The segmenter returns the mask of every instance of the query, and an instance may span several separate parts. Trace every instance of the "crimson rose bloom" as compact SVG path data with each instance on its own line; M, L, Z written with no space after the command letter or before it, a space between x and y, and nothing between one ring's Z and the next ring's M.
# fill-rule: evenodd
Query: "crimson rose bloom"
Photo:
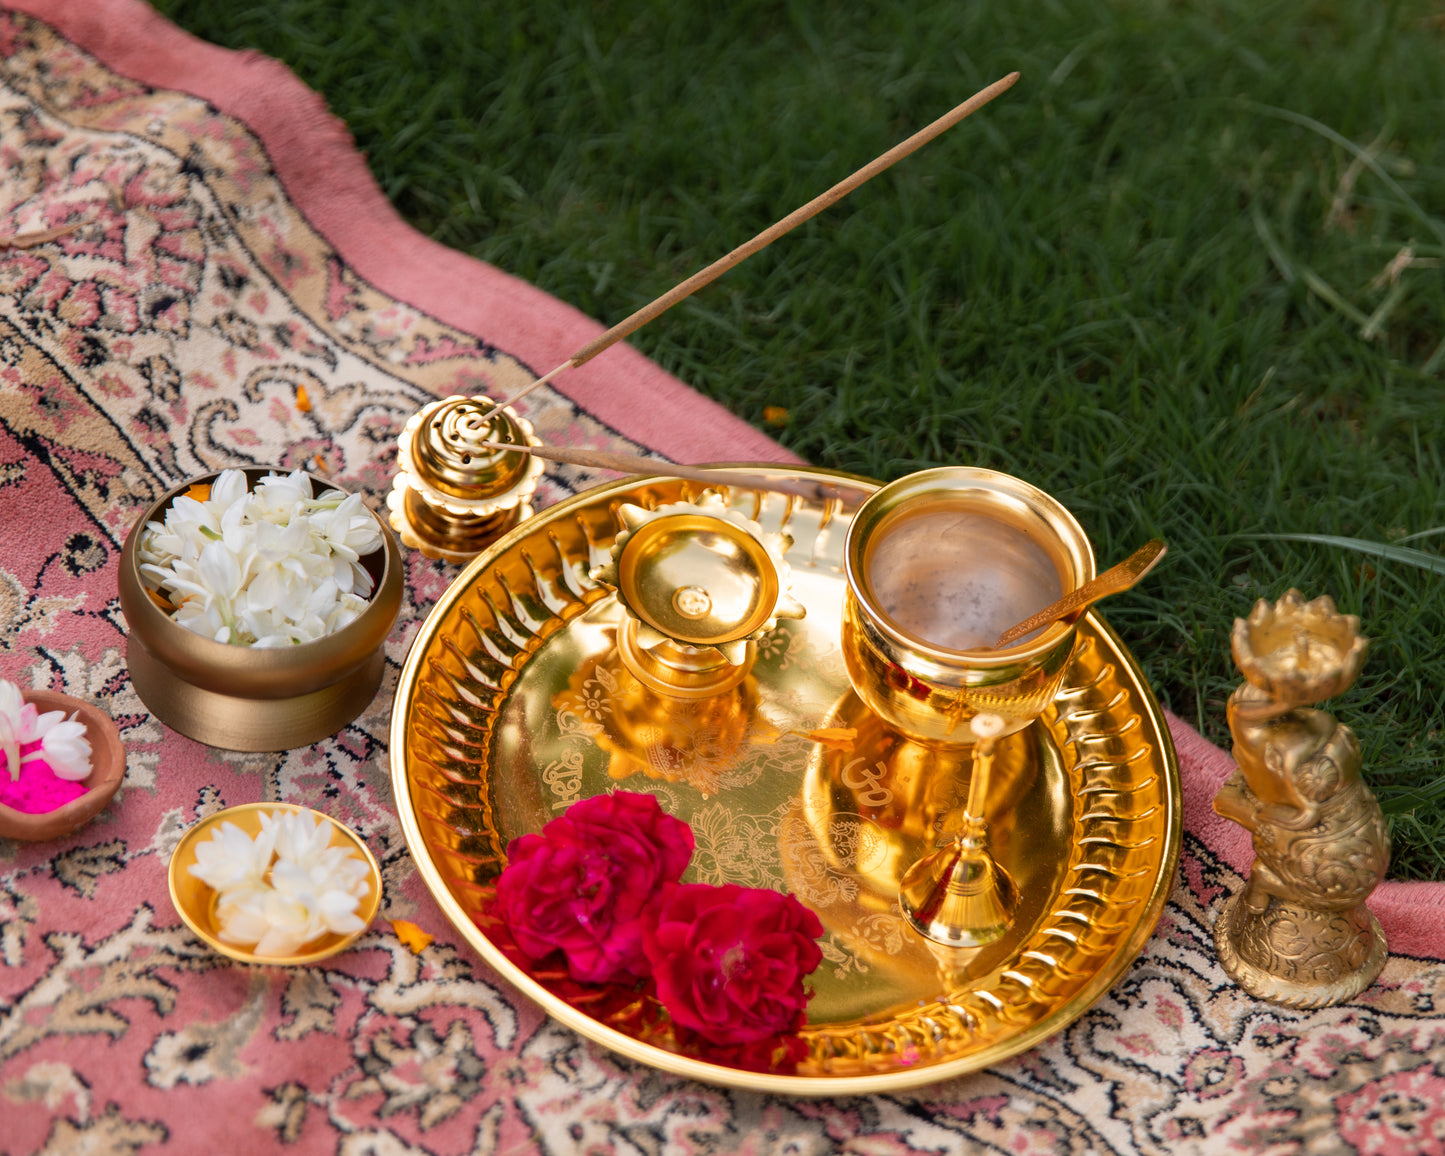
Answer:
M743 1044L799 1029L805 1020L804 1008L810 995L802 980L820 964L823 955L814 940L824 932L817 915L787 894L732 885L671 884L665 888L654 926L645 939L658 997L676 1022L719 1045Z
M611 983L646 975L643 941L645 926L651 923L661 887L680 878L695 847L692 832L686 823L663 812L651 794L618 792L579 801L537 833L514 838L508 847L509 864L497 879L495 914L506 923L519 949L534 961L559 948L565 954L572 979L586 983Z

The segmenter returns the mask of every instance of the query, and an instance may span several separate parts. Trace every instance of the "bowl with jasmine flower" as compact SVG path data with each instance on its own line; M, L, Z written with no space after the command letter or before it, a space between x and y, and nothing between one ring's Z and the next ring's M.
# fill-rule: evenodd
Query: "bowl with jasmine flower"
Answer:
M124 545L118 581L120 604L129 629L126 656L133 685L146 706L168 727L210 746L241 751L273 751L305 746L334 734L357 717L373 700L384 673L384 643L401 605L401 556L388 526L355 495L307 472L249 468L225 470L190 478L164 495L135 522Z

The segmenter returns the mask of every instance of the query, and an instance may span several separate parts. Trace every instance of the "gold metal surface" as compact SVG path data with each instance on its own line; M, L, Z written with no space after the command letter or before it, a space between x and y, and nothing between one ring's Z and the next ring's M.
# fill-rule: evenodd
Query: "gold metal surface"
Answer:
M1388 869L1390 836L1378 803L1362 778L1359 743L1350 728L1305 705L1340 694L1356 680L1368 647L1355 616L1340 614L1328 596L1307 603L1292 589L1274 604L1261 599L1247 618L1234 621L1232 656L1246 680L1231 696L1226 710L1239 769L1216 794L1214 810L1252 832L1256 857L1246 887L1227 901L1215 925L1215 941L1224 968L1242 988L1259 998L1296 1008L1324 1007L1350 999L1373 983L1388 954L1384 933L1364 902Z
M244 804L227 808L204 817L185 832L172 855L168 873L169 890L174 907L188 927L213 950L238 962L290 966L311 964L343 951L365 932L366 928L344 936L330 932L314 941L303 951L291 956L262 956L220 939L215 911L218 894L187 870L196 862L196 846L228 821L253 838L261 831L260 815L281 812L305 813L309 808L280 802ZM347 846L368 863L368 893L355 913L368 926L381 908L381 881L380 867L366 843L350 828L325 814L321 815L332 827L331 846Z
M729 509L716 493L705 493L695 502L669 503L651 511L625 502L616 511L622 524L606 562L592 571L592 578L615 591L616 602L626 616L616 644L625 667L643 684L664 695L697 698L728 691L742 682L756 657L755 642L775 627L779 618L802 618L807 611L790 593L790 568L784 556L792 540L785 533L769 532L737 510Z
M993 647L1001 649L1056 620L1071 616L1107 597L1129 590L1154 568L1168 550L1162 539L1155 538L1150 540L1122 561L1070 591L1054 603L1000 634Z
M398 471L388 498L391 524L407 547L417 549L425 556L457 563L468 561L532 512L530 500L545 466L541 460L519 451L493 449L495 444L540 445L529 422L507 410L492 411L490 398L457 396L429 403L409 419L398 437Z
M1018 900L1017 888L1008 873L994 861L990 848L986 815L996 753L996 739L1007 727L1002 717L981 712L967 723L975 739L967 802L955 833L906 871L900 883L899 902L903 915L914 929L933 942L952 947L980 947L996 941L1008 931Z
M1010 731L1026 727L1053 700L1074 646L1076 616L1050 623L1037 634L1000 651L990 648L1001 631L1094 577L1094 559L1087 537L1069 512L1043 491L1009 475L970 467L950 467L911 474L875 492L852 519L844 551L847 585L842 633L843 651L852 687L868 705L893 726L918 740L955 743L971 741L965 722L980 711L1003 716Z
M1085 616L1059 690L1036 724L999 739L985 811L995 857L1018 885L1018 909L1006 935L984 948L960 949L933 945L909 929L896 902L902 876L944 836L967 800L972 748L918 744L886 726L851 692L839 643L844 602L843 543L853 511L838 504L739 490L726 493L727 506L794 540L786 555L805 620L782 620L760 640L750 676L726 694L698 700L666 698L640 683L617 657L616 637L624 616L611 592L590 579L622 528L614 512L624 502L652 509L696 495L688 482L632 477L578 495L512 531L466 569L423 623L401 674L391 724L393 781L404 833L424 879L449 919L487 962L563 1023L626 1056L694 1079L790 1094L836 1095L907 1088L977 1070L1025 1049L1071 1022L1119 977L1151 933L1171 884L1181 836L1177 765L1162 714L1124 648L1096 615ZM697 846L686 880L790 890L822 920L824 963L812 976L804 1059L790 1075L749 1071L680 1052L670 1034L640 1031L633 1020L567 999L561 989L518 966L478 927L511 838L539 828L577 800L617 787L653 792L665 809L692 824ZM829 477L824 471L759 467L779 477Z
M399 610L402 590L401 561L395 540L380 518L383 548L361 560L376 584L369 604L359 617L339 631L315 641L285 648L262 648L225 645L179 626L145 592L136 557L139 536L146 522L162 518L169 503L194 485L212 480L214 473L186 481L170 491L135 522L124 543L118 579L120 605L129 630L126 655L132 683L146 706L168 727L210 746L241 751L273 751L305 746L335 733L366 709L379 687L384 667L383 645ZM273 470L246 469L251 485ZM325 479L308 475L316 489L337 488Z

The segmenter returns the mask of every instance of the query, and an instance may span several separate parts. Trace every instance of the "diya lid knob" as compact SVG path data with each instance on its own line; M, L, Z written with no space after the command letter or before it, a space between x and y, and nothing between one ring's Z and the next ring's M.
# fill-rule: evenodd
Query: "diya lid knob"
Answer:
M429 557L457 563L466 562L533 512L530 500L545 466L542 460L519 450L496 449L494 445L540 445L529 422L505 409L495 410L490 398L456 396L429 403L409 419L398 438L398 472L388 499L390 522L405 544Z
M731 690L746 677L756 656L756 641L776 626L778 618L802 619L806 610L790 593L791 570L783 555L793 541L787 534L767 531L737 510L730 510L717 494L705 494L696 501L667 504L651 510L623 503L617 511L623 526L614 543L608 563L593 570L592 578L614 589L623 616L618 633L618 653L628 670L650 689L675 697L701 698Z

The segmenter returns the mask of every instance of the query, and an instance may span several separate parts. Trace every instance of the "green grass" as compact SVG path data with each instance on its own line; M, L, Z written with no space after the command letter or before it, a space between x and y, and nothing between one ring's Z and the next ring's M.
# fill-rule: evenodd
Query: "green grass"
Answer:
M1024 77L1009 94L635 335L635 346L817 464L885 478L944 463L1003 468L1053 492L1081 518L1105 564L1158 534L1172 552L1142 587L1105 607L1168 707L1225 743L1223 701L1238 679L1227 654L1231 620L1290 587L1333 595L1375 641L1360 683L1330 707L1361 734L1369 779L1392 817L1395 878L1445 878L1445 574L1445 474L1440 447L1445 411L1445 26L1438 4L1147 0L822 5L744 0L728 5L465 0L161 0L157 7L203 38L283 58L348 122L387 195L420 230L530 280L607 323L616 321L1011 69ZM787 410L787 424L766 426L768 406Z

